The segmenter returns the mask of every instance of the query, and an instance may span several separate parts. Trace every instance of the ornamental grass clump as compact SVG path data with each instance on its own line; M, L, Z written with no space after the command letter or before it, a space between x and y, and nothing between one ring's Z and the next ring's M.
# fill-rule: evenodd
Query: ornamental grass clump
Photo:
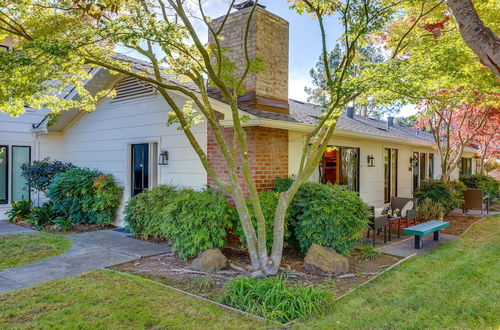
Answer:
M234 279L226 283L219 301L224 304L244 311L258 315L267 319L282 322L289 322L295 319L305 319L313 315L322 313L333 305L333 291L323 287L307 287L291 286L287 284L283 276L278 276L261 279L242 277Z

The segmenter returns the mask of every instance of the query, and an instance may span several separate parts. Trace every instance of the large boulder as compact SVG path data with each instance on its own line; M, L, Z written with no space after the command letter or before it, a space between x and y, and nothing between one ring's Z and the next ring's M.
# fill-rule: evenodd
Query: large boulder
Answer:
M326 276L330 276L343 274L347 272L349 268L349 262L347 258L339 254L333 249L328 247L324 247L317 244L313 244L309 249L304 260L305 270L310 273L317 275Z
M215 272L227 267L227 259L222 253L219 249L208 249L203 252L196 258L192 262L190 268L196 271L211 272Z

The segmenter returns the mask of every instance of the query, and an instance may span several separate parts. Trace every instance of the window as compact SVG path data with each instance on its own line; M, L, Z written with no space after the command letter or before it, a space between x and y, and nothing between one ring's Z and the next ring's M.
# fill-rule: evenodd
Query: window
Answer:
M422 181L426 179L426 154L424 153L420 153L419 170L420 168L420 181Z
M343 185L347 187L348 190L355 192L359 192L359 148L329 146L325 152L319 166L320 176L320 182L325 183L329 182L333 184Z
M429 152L428 159L428 176L430 179L434 179L434 154L430 153Z
M0 146L0 204L4 204L8 203L8 147L6 146Z
M459 169L459 174L460 176L465 175L471 175L472 173L472 158L468 158L462 157L458 165Z
M384 199L385 203L389 203L391 196L397 196L397 171L398 153L398 149L385 148L384 151Z
M413 152L412 163L413 168L412 171L412 178L413 190L415 190L418 188L419 184L419 153L417 152Z
M12 146L12 188L11 197L12 201L17 201L30 199L30 190L26 179L22 175L22 165L31 161L31 147L27 146Z

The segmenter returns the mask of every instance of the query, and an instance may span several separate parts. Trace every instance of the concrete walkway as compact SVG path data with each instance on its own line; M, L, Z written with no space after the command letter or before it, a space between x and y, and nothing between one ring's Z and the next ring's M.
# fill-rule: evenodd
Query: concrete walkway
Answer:
M401 257L405 257L409 256L413 254L422 255L427 253L433 250L446 243L454 240L458 238L458 236L440 233L438 242L433 240L433 233L422 237L422 249L414 249L414 236L401 236L404 238L402 240L378 247L379 251L385 254L393 255Z
M0 294L32 285L60 278L135 260L143 257L171 252L170 246L166 243L160 244L144 241L133 238L127 233L122 230L113 229L100 231L67 235L66 237L72 241L72 248L65 253L54 257L31 264L15 268L8 269L0 272ZM6 228L4 221L0 221L0 226ZM12 234L18 229L13 228Z
M33 233L37 231L31 230L31 229L16 225L11 223L6 220L0 220L0 236L5 235L16 234L29 233Z

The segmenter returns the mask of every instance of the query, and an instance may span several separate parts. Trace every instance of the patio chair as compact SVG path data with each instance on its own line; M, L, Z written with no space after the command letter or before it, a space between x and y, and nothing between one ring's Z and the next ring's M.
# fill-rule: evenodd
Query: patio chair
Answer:
M470 209L477 210L481 210L481 216L483 215L484 203L485 198L486 200L486 210L489 215L489 196L483 196L483 189L468 189L464 191L463 213L466 213Z
M384 237L384 243L388 242L387 241L387 215L375 216L374 207L371 207L372 216L370 217L369 228L367 232L367 238L371 237L370 236L370 230L373 230L373 240L375 243L377 233L379 233L381 229L383 229Z
M392 210L399 209L403 213L403 209L408 202L413 202L413 207L404 214L401 214L401 224L409 228L411 221L413 226L417 224L417 202L418 202L417 198L396 197L392 196L391 199L390 206Z

